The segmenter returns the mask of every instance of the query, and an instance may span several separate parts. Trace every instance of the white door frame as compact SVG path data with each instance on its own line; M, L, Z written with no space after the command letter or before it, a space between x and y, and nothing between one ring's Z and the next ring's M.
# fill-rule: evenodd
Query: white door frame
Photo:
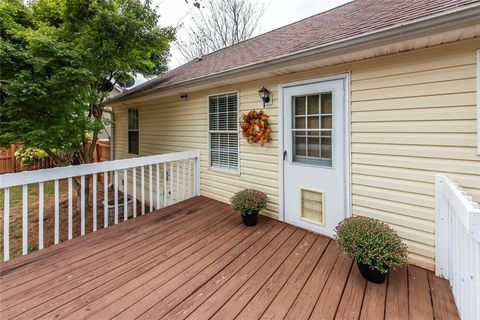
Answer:
M344 127L346 131L344 137L344 142L345 162L344 166L345 172L345 184L344 191L346 194L346 217L350 217L352 213L351 173L350 145L351 141L351 129L350 114L351 110L350 93L350 72L345 73L299 81L284 83L280 83L278 87L278 98L279 130L278 134L279 144L279 219L285 222L284 199L284 162L283 158L284 150L284 115L283 90L288 87L315 83L333 80L343 80L344 84L344 96L345 102L344 119L345 123Z

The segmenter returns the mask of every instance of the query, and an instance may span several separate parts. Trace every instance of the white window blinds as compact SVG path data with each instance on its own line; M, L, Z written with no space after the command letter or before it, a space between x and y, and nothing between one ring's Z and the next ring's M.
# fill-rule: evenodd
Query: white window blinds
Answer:
M235 171L238 171L238 97L237 93L230 93L209 97L209 128L210 150L210 166L217 168Z

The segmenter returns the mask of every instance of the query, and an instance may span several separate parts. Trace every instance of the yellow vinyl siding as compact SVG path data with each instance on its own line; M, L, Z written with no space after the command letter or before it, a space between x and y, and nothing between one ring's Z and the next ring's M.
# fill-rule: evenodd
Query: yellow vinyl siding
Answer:
M188 101L183 101L177 96L142 103L115 107L115 158L128 157L126 142L126 111L129 106L138 106L140 111L140 154L146 155L196 149L201 149L201 193L206 196L227 202L234 192L247 187L254 187L267 192L271 200L268 215L278 218L279 198L278 84L348 72L351 78L351 184L353 214L373 217L389 223L409 246L410 257L413 263L432 269L434 265L434 177L436 173L444 172L462 186L476 201L480 201L480 158L476 149L476 64L475 51L479 47L478 40L458 43L402 53L384 57L286 75L198 92L188 92ZM262 108L257 92L263 85L273 93L273 103L265 109L273 129L273 142L263 147L249 144L240 138L240 173L227 173L208 168L207 95L235 91L239 92L240 113Z
M436 173L444 172L462 186L476 201L480 201L480 157L476 152L476 98L475 50L478 45L468 41L464 46L458 44L445 46L376 59L363 63L356 64L351 73L352 185L353 213L377 218L392 225L409 246L410 257L416 264L432 269L434 265L434 178Z
M267 214L278 219L278 135L274 133L272 143L264 147L250 145L241 138L240 143L240 173L223 171L208 167L208 132L207 95L230 91L228 89L220 91L214 90L207 92L189 94L188 101L180 101L176 96L172 99L162 99L162 101L139 105L140 131L140 155L149 155L197 149L201 150L201 191L203 195L225 202L236 192L244 188L250 188L255 180L256 188L269 194L270 202ZM123 115L128 107L119 107L115 109L116 115L115 129L116 147L116 159L128 157L124 141L127 137L124 131L126 125ZM245 112L254 108L258 108L262 105L251 95L255 94L258 98L257 87L251 85L240 88L240 99L239 104L240 112ZM272 126L276 133L278 130L278 115L277 108L271 108L268 112Z

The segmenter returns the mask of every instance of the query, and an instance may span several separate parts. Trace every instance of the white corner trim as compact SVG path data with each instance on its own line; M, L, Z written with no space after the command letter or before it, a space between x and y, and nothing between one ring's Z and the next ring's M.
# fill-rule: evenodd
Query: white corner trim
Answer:
M351 217L353 214L352 184L352 172L351 149L351 131L352 133L351 124L351 71L349 70L345 75L344 83L345 105L345 137L345 166L346 170L345 175L345 182L346 202L347 200L346 206L347 210L346 217Z
M476 84L476 93L477 113L477 154L480 155L480 49L477 49L476 54L476 75L477 79Z
M278 131L279 149L278 147L279 155L278 159L279 163L279 195L279 220L285 222L284 201L284 162L283 158L284 150L284 130L283 101L283 88L282 84L278 84L278 103L277 107L278 117Z

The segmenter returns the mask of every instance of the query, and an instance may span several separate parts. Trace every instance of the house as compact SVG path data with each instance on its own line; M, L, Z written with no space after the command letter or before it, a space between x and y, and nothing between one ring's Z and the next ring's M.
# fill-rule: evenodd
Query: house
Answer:
M0 245L0 319L56 318L145 319L472 319L480 319L480 198L479 97L480 1L355 1L200 58L108 100L107 108L112 108L114 160L102 162L0 175L1 239ZM354 261L342 253L333 236L337 222L351 214L378 218L395 228L408 247L410 264L386 273L387 280L379 284L364 280ZM246 227L227 203L235 191L251 187L269 193L269 206L255 227ZM74 201L73 179L80 183L79 202ZM74 204L79 206L79 214L74 214Z
M199 58L109 100L114 113L114 158L119 159L195 149L201 150L201 195L225 202L236 192L244 188L254 188L266 192L270 199L267 216L332 237L336 224L348 215L363 215L379 219L394 227L408 246L411 263L432 270L435 265L435 174L444 172L461 186L476 202L480 201L480 160L479 113L480 0L384 1L358 0L310 17ZM247 143L239 129L239 117L251 110L262 111L268 115L273 140L265 145ZM264 104L257 93L263 87L268 90L269 101Z

